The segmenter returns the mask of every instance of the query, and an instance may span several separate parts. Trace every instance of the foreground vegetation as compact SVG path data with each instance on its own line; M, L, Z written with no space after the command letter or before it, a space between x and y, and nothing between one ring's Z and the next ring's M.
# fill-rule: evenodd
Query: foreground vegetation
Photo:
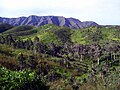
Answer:
M13 27L12 29L6 30L0 35L0 89L5 90L13 90L11 89L18 90L49 90L47 89L54 90L119 90L120 86L120 30L120 26L113 26L109 27L105 26L93 27L86 28L79 30L74 30L63 27L59 27L54 25L46 25L36 28L29 26L23 26Z

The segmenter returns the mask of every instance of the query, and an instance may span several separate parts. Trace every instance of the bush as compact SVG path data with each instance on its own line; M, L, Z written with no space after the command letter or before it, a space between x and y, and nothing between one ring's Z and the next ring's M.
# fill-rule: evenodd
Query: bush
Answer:
M48 87L46 86L45 85L41 80L40 77L38 79L38 75L30 70L15 71L12 71L7 69L3 67L0 67L0 90L48 90Z

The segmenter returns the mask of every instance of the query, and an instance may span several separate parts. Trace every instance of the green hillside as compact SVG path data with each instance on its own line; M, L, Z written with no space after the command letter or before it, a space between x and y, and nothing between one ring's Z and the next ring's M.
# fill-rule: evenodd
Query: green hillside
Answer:
M18 26L4 32L2 33L5 34L11 34L17 36L18 36L22 39L26 40L28 39L32 39L36 37L36 36L40 38L40 42L43 43L47 44L49 43L62 44L66 42L71 42L79 44L97 44L95 43L103 44L109 42L118 42L119 44L120 40L120 32L119 28L118 28L114 26L109 27L105 26L93 27L83 28L85 29L73 30L68 28L56 26L57 25L47 24L49 25L45 25L37 28L29 26Z
M70 28L56 26L56 25L49 24L42 26L38 27L24 26L18 26L8 30L0 33L0 90L56 90L119 90L120 86L119 74L120 68L120 26L106 26L90 27L77 30L78 29L68 29Z
M4 32L12 28L13 28L13 26L9 24L5 23L0 23L0 33Z
M28 30L27 31L24 27L25 30L24 31L20 29L22 26L17 27L9 30L3 33L3 34L7 34L11 32L12 35L18 36L22 39L24 40L31 39L33 40L35 37L39 37L41 43L49 44L48 43L62 44L67 41L70 41L71 30L67 28L63 27L59 27L55 25L49 24L48 25L40 26L42 27L35 28ZM19 30L16 29L19 28Z
M37 31L33 31L31 30L35 27L29 26L17 26L15 27L3 32L3 34L12 34L16 36L24 36L32 34L36 32Z
M109 42L120 42L120 30L114 27L91 27L87 28L79 30L74 31L72 35L71 36L72 41L76 43L83 44L103 44Z
M33 29L33 27L31 26L17 26L13 28L9 30L8 29L5 33L4 31L5 34L10 33L14 33L23 31L27 31Z

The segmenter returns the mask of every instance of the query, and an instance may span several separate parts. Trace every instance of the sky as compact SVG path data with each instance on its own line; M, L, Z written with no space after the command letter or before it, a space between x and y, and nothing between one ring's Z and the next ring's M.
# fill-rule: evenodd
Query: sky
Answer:
M15 17L15 18L23 16L37 15L38 16L47 16L51 15L58 16L63 16L67 18L71 17L79 19L81 21L94 21L98 23L98 24L105 25L120 25L120 0L0 0L0 17L6 17L11 18Z

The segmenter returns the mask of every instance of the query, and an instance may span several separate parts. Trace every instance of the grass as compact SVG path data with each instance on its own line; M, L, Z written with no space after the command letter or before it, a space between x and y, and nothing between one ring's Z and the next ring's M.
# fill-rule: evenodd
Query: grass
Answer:
M32 29L32 31L36 31L37 32L31 35L30 35L19 37L24 40L30 39L34 40L34 39L36 36L39 37L41 43L47 44L50 43L54 43L58 45L60 45L64 43L66 39L69 39L70 35L70 29L63 27L59 27L55 25L47 24L49 25L45 25L37 28Z
M64 44L67 40L74 43L81 44L91 44L95 43L104 44L104 43L113 41L120 42L120 30L114 27L115 26L107 27L90 27L82 29L77 30L69 29L64 27L60 27L55 25L49 24L45 25L40 27L34 28L30 26L21 26L15 27L2 33L2 34L6 34L10 33L16 36L17 36L21 37L19 38L25 40L30 39L34 40L34 37L38 36L40 38L40 42L43 43L47 44L50 43L54 43L58 45Z
M87 28L79 30L74 31L72 35L71 34L71 38L74 43L83 44L89 44L96 43L103 44L109 41L112 42L110 41L115 41L120 42L120 30L119 30L114 27L106 27L108 28L104 27L99 27L101 28L94 27L91 27Z
M83 37L83 33L85 33L79 30L78 31L74 31L72 35L71 36L72 42L80 44L86 44L87 43L85 39L87 38L85 37Z

